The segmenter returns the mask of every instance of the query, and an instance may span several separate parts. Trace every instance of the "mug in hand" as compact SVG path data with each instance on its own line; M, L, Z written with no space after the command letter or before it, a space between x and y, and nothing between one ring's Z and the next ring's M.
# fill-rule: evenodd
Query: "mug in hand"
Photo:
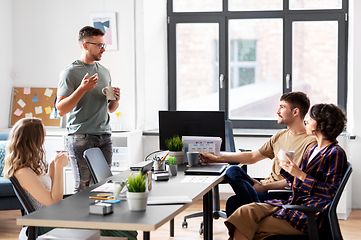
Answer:
M113 92L114 88L115 87L105 87L102 89L102 93L107 97L107 100L116 100L116 99Z
M278 156L277 154L278 159L286 162L290 162L289 161L285 154L286 154L293 160L295 152L296 151L283 150L282 148L280 151L279 149Z
M200 153L198 152L187 152L188 165L192 166L197 165L200 163Z

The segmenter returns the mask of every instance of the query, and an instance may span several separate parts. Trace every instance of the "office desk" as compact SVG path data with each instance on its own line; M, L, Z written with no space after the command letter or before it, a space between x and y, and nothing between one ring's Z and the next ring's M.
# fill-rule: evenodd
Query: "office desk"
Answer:
M158 196L187 195L193 203L169 205L148 205L146 211L142 212L134 212L129 210L127 201L122 201L114 205L114 213L106 216L89 214L89 205L95 201L88 198L97 194L90 191L106 182L106 180L52 205L17 219L17 225L56 227L98 229L121 230L140 230L144 232L144 239L150 239L150 231L155 230L173 218L203 196L203 208L204 214L203 218L204 224L204 239L213 240L212 195L212 188L224 179L223 175L208 183L181 183L185 176L183 173L184 168L180 168L176 177L170 177L169 181L162 182L158 181L153 181L153 189L149 192L149 196ZM120 181L128 177L131 171L125 171L109 178L107 180Z

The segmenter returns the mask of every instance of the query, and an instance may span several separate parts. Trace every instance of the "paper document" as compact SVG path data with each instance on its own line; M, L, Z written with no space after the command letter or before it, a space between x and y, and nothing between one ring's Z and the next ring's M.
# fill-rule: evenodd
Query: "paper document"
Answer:
M90 191L93 192L113 192L114 190L113 188L114 186L112 182L108 183L105 183L102 185Z
M191 203L192 201L188 196L182 195L180 196L160 196L148 197L147 205L153 205L170 204L178 204Z
M195 176L191 175L193 176L186 176L183 180L182 178L181 183L211 183L215 181L218 176Z

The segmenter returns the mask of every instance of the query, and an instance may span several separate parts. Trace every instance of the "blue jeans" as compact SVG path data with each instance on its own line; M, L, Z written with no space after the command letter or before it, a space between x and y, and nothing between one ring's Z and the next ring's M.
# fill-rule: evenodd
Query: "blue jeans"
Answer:
M232 166L226 170L225 177L233 189L236 195L231 196L226 203L226 213L228 217L238 208L243 205L248 204L254 202L263 202L270 199L288 199L288 195L270 193L266 192L261 192L257 193L253 187L253 181L245 171L238 166Z
M72 168L73 175L75 180L75 191L77 192L89 187L91 176L90 172L87 165L86 161L83 156L84 151L90 148L96 147L100 148L110 168L111 165L113 152L112 150L112 140L110 134L95 135L87 134L73 134L67 136L66 141L67 147Z

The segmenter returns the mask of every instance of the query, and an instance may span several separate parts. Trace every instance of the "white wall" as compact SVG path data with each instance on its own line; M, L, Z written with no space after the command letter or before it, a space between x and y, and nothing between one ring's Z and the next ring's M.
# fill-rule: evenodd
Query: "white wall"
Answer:
M12 0L2 0L0 10L0 21L2 24L0 42L1 49L2 53L2 57L0 59L1 86L0 89L0 110L1 114L0 121L0 128L4 128L8 127L8 123L10 107L11 94L12 86L12 68L13 56L12 52L13 48L13 41L12 14Z
M119 86L121 89L121 97L120 106L118 110L122 112L125 128L130 129L135 129L135 80L134 7L134 2L129 0L125 1L111 0L79 0L75 1L69 0L56 1L38 0L26 1L28 0L14 0L13 3L13 68L16 75L13 82L13 86L50 87L57 87L58 78L60 71L80 56L80 48L77 41L78 31L84 26L89 24L89 13L96 12L117 12L117 20L118 51L106 51L100 63L107 67L110 70L114 86Z

